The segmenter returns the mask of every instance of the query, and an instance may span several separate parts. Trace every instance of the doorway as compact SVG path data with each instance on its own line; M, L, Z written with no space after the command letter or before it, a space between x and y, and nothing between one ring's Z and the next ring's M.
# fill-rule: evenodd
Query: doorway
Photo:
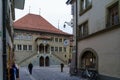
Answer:
M40 59L40 66L44 66L44 57L41 56Z
M45 60L45 66L49 66L49 57L47 56Z

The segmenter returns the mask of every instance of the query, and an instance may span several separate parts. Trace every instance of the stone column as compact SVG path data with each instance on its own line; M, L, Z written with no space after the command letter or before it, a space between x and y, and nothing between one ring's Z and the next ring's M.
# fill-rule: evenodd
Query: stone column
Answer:
M38 43L37 50L38 55L39 53L39 45Z
M45 43L44 45L44 55L45 53Z

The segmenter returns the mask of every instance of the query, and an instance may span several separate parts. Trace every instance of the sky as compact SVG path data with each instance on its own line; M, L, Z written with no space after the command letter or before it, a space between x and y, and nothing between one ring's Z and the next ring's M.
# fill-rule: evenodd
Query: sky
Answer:
M16 20L17 20L26 15L29 13L34 14L40 15L44 18L50 23L57 28L58 28L63 31L68 33L72 34L73 32L72 28L66 24L66 25L65 29L63 26L65 21L68 22L70 22L72 18L71 11L71 5L67 5L66 2L68 0L25 0L25 5L23 10L17 9L15 9L15 14Z

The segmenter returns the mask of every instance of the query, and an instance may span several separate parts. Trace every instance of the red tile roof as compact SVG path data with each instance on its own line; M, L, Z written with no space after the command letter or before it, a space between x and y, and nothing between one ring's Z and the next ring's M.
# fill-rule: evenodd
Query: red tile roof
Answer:
M69 34L58 29L52 25L46 20L41 16L39 15L32 14L28 14L26 15L20 19L14 22L13 27L14 25L14 29L20 29L27 30L38 31L52 33L60 34L69 35Z

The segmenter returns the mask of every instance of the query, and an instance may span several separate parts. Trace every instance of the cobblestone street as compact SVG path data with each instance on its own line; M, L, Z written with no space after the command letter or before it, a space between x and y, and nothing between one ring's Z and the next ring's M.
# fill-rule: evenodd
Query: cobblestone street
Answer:
M33 72L31 76L29 73L27 67L21 67L20 70L20 80L83 80L75 76L70 76L69 73L69 68L67 67L65 67L63 72L60 71L60 67L35 67L33 68Z

